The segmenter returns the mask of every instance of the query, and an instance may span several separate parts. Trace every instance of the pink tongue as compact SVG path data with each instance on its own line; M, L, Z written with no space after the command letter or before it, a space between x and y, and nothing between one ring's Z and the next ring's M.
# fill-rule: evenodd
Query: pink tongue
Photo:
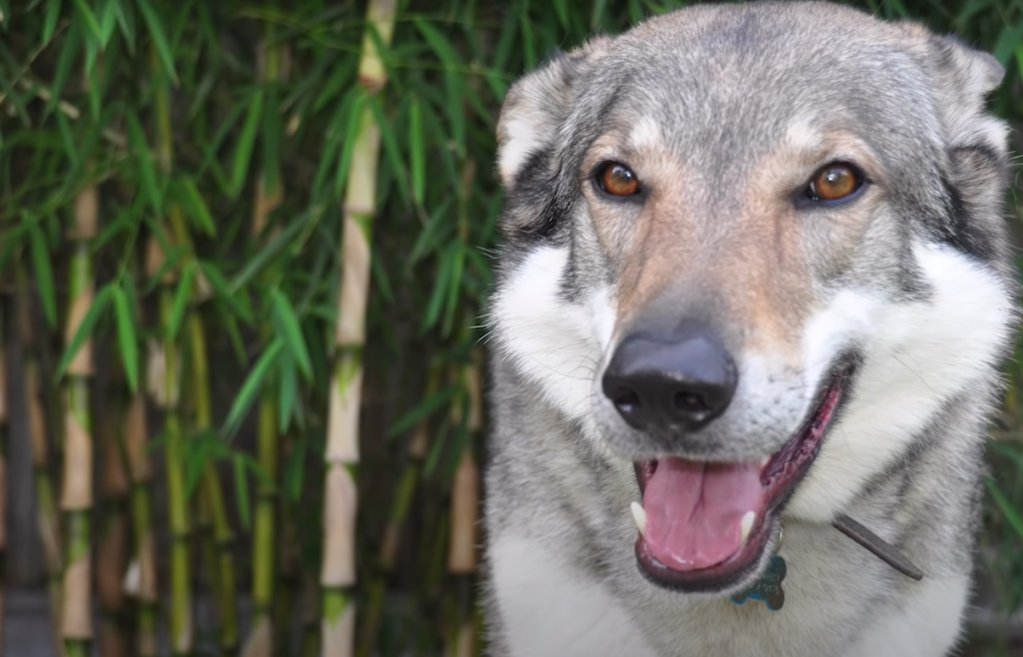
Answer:
M737 552L741 545L741 519L749 511L754 511L759 519L763 512L763 488L760 482L760 463L731 464L698 463L668 456L659 460L655 471L647 483L643 497L643 504L647 517L645 540L652 554L666 566L678 570L702 569L718 564Z

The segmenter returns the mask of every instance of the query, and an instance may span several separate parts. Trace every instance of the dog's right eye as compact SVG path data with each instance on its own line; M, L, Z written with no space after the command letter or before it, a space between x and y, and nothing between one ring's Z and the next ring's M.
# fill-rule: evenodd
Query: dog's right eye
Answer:
M596 182L601 190L613 196L631 196L637 194L640 188L638 178L634 172L625 165L617 162L610 162L601 167L596 177Z
M817 171L805 190L805 197L811 201L825 204L843 201L851 198L863 187L864 177L860 170L852 165L841 162L835 162L828 165Z

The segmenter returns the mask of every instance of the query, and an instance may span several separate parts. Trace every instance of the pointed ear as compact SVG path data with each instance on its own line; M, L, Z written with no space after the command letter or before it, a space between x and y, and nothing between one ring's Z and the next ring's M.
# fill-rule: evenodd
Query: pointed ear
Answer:
M534 157L554 144L558 131L571 110L576 93L575 84L587 63L592 60L606 42L605 38L596 38L570 53L558 52L537 69L524 76L513 85L507 94L502 107L497 127L498 157L498 169L502 184L509 190L514 187L520 172Z
M1000 155L1007 155L1008 141L1008 126L985 111L986 96L1000 85L1005 74L1005 69L992 54L971 48L955 37L932 35L929 40L930 51L937 79L938 104L946 130L946 137L951 147L969 146L986 148Z

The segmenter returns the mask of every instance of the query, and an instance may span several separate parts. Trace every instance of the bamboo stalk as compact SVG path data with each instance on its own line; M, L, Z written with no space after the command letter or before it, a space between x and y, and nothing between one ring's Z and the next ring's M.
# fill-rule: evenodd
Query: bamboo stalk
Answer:
M89 401L89 381L93 375L92 338L86 340L72 357L64 380L65 410L65 454L61 508L65 515L66 530L61 620L63 637L69 657L86 657L93 634L90 605L91 593L91 527L93 450ZM94 282L89 242L96 235L98 219L98 189L89 184L75 198L73 224L69 237L74 243L70 271L70 303L64 343L69 344L77 332L93 301Z
M479 505L479 472L473 453L473 445L481 433L483 422L481 385L479 369L480 356L475 352L473 361L462 368L461 377L468 397L459 412L469 416L457 418L459 422L466 420L468 437L457 466L452 484L450 533L447 562L448 570L455 580L454 588L459 598L454 604L455 613L453 626L448 628L448 647L446 654L450 657L471 657L475 652L475 636L472 588L472 577L478 566L477 547L477 536Z
M333 380L330 389L329 423L325 459L327 467L324 507L324 545L321 578L323 615L322 646L324 657L350 656L354 648L355 611L351 588L356 582L355 553L356 487L354 476L359 457L358 428L362 379L362 353L365 342L365 321L370 272L370 230L376 211L376 192L381 132L368 104L363 105L354 144L343 205L344 218L339 313L336 329ZM370 103L386 82L386 71L373 36L368 30L375 29L380 42L388 45L393 34L396 0L370 0L367 10L367 32L364 36L359 66L359 82Z
M159 299L159 322L162 339L163 365L162 390L159 399L163 406L166 438L165 470L170 531L170 638L172 654L187 656L193 649L193 615L191 589L191 567L188 545L190 529L184 470L184 448L180 417L180 353L176 336L171 335L169 330L173 308L173 291L166 276L160 288ZM173 134L170 112L169 84L154 43L151 49L151 67L155 96L157 165L164 174L171 172L173 157ZM168 221L173 228L184 225L182 210L176 203L168 208Z
M246 657L270 657L273 651L276 629L273 624L273 611L275 568L276 515L279 450L277 395L271 383L264 383L258 412L257 458L265 476L258 486L254 520L253 573L252 591L253 611L253 626L242 654ZM263 170L258 178L255 193L252 230L257 240L268 224L271 213L282 203L284 192L279 162L263 162ZM272 22L268 27L267 37L259 48L260 77L266 84L273 85L286 78L289 54L282 44L274 42ZM270 335L271 325L264 325L264 337ZM267 111L277 111L275 106Z
M10 309L10 296L6 291L0 295L0 654L3 654L3 617L6 587L7 519L7 453L9 440L8 357L8 350L11 344L9 333Z
M402 473L385 529L379 556L380 572L370 585L367 597L367 608L362 625L362 637L358 651L358 657L371 657L375 648L388 576L393 570L398 553L401 533L416 491L429 443L429 423L424 419L416 425L408 444L408 458ZM427 399L439 390L443 370L437 362L430 367L422 399Z
M122 375L108 393L98 414L97 437L100 450L101 472L100 490L103 514L96 568L96 584L102 615L100 634L100 653L105 657L122 657L128 654L129 641L123 626L124 589L123 584L128 555L127 549L128 529L126 510L130 486L121 449L123 441L123 421L120 417L128 410L124 401L130 398Z
M32 293L22 264L17 269L18 322L19 343L23 361L23 383L26 405L25 409L32 448L33 468L38 512L37 525L42 546L47 575L47 587L50 600L51 618L55 650L61 655L65 653L60 624L62 556L61 552L60 521L46 429L46 416L43 405L37 339L33 319Z
M138 605L136 625L136 651L139 657L155 657L157 648L156 641L157 588L156 573L156 545L152 516L151 468L149 460L144 395L140 391L131 398L129 407L124 419L125 448L131 485L130 499L131 503L133 538L133 560L126 576L125 592L135 597Z
M209 523L214 554L206 557L211 584L216 601L219 641L222 654L234 654L238 644L237 611L235 603L234 535L228 517L221 487L214 463L208 463L204 468L199 484L200 501L206 519ZM195 430L202 431L212 427L212 417L208 367L208 357L202 321L194 308L189 312L187 323L189 338L191 388L195 416L194 420Z

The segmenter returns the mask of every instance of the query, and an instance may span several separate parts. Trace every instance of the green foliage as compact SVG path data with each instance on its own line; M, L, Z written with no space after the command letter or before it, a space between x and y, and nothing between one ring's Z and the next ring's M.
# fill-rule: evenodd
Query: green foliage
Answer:
M210 333L215 387L231 392L217 402L219 436L205 431L188 437L183 447L188 490L193 490L206 463L224 462L235 509L248 529L254 491L248 478L264 476L245 438L250 412L265 385L276 386L280 430L293 438L280 486L284 508L302 519L295 535L280 539L301 544L302 569L313 576L317 573L323 452L331 344L336 315L343 191L364 103L383 133L367 344L360 532L360 582L375 579L385 520L409 457L404 449L415 427L426 423L430 440L396 572L389 579L377 647L379 654L439 654L443 587L429 586L442 576L450 477L469 432L451 410L467 397L461 378L423 394L429 361L454 369L467 364L482 336L477 324L491 280L489 253L502 198L494 171L495 123L502 98L513 80L558 48L572 48L596 31L616 32L644 17L682 5L677 1L403 0L386 65L390 81L380 96L369 100L356 83L356 65L364 27L362 2L305 0L269 5L257 2L180 0L0 0L0 265L5 273L22 259L29 266L46 323L37 330L52 332L68 290L60 287L69 254L62 235L69 223L74 195L88 183L101 186L101 226L91 249L98 278L96 301L53 374L59 377L75 349L90 334L111 339L132 390L140 384L145 341L178 335L189 312L200 312ZM1023 125L1023 4L1010 0L867 0L858 4L884 17L914 17L994 53L1009 71L991 105L1015 126ZM1010 374L1013 385L988 487L985 543L995 548L1007 591L1023 591L1023 569L1018 549L1023 531L1023 428L1015 412L1023 371L1018 358ZM174 163L166 170L154 148L161 83L152 79L146 55L152 50L169 83ZM257 174L279 175L286 196L261 236L249 234ZM259 80L256 43L268 27L292 51L288 81ZM168 272L175 276L169 336L157 336L151 328L160 278ZM149 235L159 238L167 260L148 276L139 265ZM182 211L188 236L169 238L160 228L173 205ZM1020 595L1005 594L1005 606L1020 606Z

